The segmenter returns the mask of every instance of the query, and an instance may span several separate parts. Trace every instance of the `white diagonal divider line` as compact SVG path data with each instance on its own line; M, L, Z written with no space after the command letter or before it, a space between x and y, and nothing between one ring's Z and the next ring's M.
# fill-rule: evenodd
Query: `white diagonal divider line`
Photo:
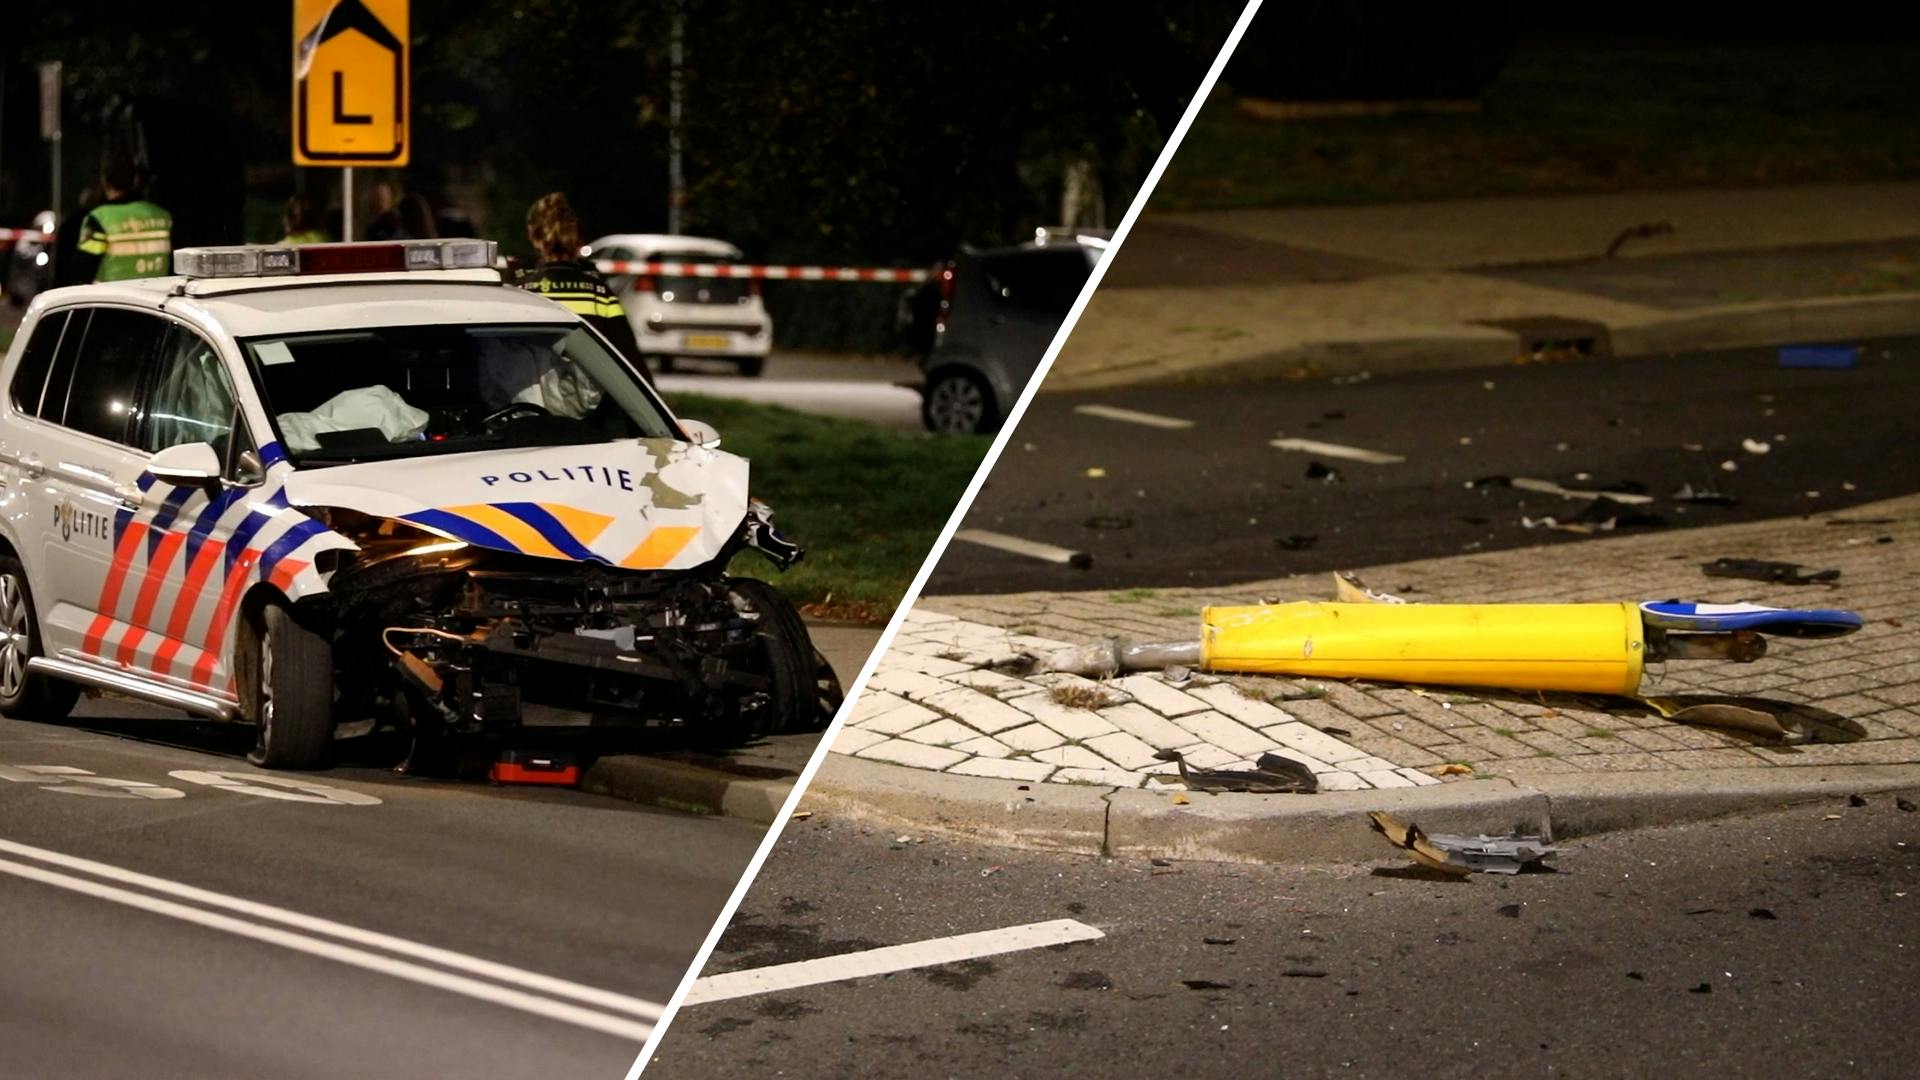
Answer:
M1284 450L1317 454L1323 456L1372 464L1397 464L1406 460L1402 455L1301 438L1278 438L1270 441L1271 446Z
M781 834L886 651L899 632L910 609L1018 426L1033 398L1129 234L1264 0L1248 0L1142 183L1113 236L1035 370L1011 408L1001 428L855 680L848 685L846 696L720 914L673 997L669 999L667 1012L627 1073L626 1080L637 1080L664 1035L682 998L687 994Z
M642 1043L652 1034L652 1023L630 1019L332 942L24 863L0 857L0 872L334 961Z
M680 1004L695 1005L854 979L1105 937L1100 930L1069 918L1002 928L698 978Z
M1086 558L1085 554L1065 548L990 531L977 529L965 529L957 532L954 539L1039 560L1070 565Z
M1186 429L1194 427L1194 421L1100 404L1084 404L1075 406L1074 411L1080 414L1118 421L1165 429Z
M568 998L648 1021L658 1020L664 1009L660 1004L385 934L120 868L109 864L26 845L0 838L0 852L212 907L216 907L420 960L558 997Z

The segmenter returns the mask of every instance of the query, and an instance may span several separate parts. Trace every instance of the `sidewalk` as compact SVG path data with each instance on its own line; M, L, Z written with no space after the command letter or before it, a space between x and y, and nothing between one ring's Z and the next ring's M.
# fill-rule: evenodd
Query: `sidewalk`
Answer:
M1550 338L1585 338L1594 352L1627 355L1920 333L1920 183L1889 183L1736 190L1485 199L1411 204L1150 214L1135 228L1052 370L1046 390L1193 380L1510 364ZM1615 258L1602 257L1622 230L1659 222L1673 231L1626 240Z
M992 832L954 807L1038 800L1045 812L1073 817L1055 786L1105 802L1102 844L1111 847L1113 816L1123 805L1145 818L1240 816L1248 828L1270 829L1273 814L1317 814L1343 790L1377 801L1398 789L1422 788L1414 805L1439 813L1461 802L1554 790L1592 800L1588 824L1633 820L1640 808L1667 800L1678 813L1724 812L1748 797L1788 797L1812 780L1869 787L1919 776L1920 748L1920 495L1855 508L1845 513L1428 560L1361 571L1368 583L1421 601L1562 602L1678 598L1851 608L1869 620L1861 633L1829 641L1775 641L1770 656L1749 665L1674 662L1648 674L1643 693L1758 696L1788 707L1804 733L1783 746L1739 733L1674 723L1625 699L1261 677L1197 678L1179 687L1152 673L1096 684L1060 674L1020 679L981 669L1015 650L1106 637L1146 640L1193 637L1202 605L1331 598L1326 577L1280 579L1228 589L922 598L840 734L815 789L822 799L858 806L868 788L889 817L913 818L912 790L923 792L928 823ZM1302 760L1320 777L1323 794L1314 796L1197 795L1178 805L1171 767L1151 755L1172 748L1202 767L1243 767L1269 749ZM1842 571L1836 587L1795 587L1704 577L1699 566L1721 556L1793 561ZM1019 843L1018 828L995 834Z

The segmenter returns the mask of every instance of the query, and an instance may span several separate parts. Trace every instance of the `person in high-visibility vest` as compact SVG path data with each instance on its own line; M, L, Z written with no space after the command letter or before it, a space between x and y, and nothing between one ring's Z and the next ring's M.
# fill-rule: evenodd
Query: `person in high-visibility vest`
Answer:
M282 216L284 234L278 243L285 246L291 246L326 243L330 238L318 221L310 203L304 195L295 194L289 198Z
M519 272L514 282L520 288L537 292L581 316L619 350L642 376L651 382L636 336L615 292L601 273L589 262L581 258L581 233L578 219L563 193L553 192L536 199L528 213L527 234L539 257L539 266Z
M172 214L143 197L143 177L129 149L112 145L102 154L101 187L106 199L87 214L80 227L75 266L68 280L107 282L171 274Z

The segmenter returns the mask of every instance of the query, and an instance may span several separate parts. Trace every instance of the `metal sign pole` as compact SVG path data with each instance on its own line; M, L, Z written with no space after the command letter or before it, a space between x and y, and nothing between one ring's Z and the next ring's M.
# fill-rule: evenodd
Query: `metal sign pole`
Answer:
M676 235L681 233L685 196L685 183L682 158L683 78L685 15L684 1L674 4L670 31L669 138L669 198L667 232Z
M350 165L342 169L343 234L341 240L347 242L354 240L354 169Z
M51 182L52 186L50 202L57 224L60 220L62 207L62 160L63 136L61 118L61 95L60 91L62 64L58 60L39 64L41 104L41 133L51 144Z

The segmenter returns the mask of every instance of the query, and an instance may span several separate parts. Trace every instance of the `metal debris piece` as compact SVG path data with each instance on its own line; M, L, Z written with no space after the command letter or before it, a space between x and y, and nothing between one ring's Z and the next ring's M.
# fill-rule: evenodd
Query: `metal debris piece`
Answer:
M1758 709L1722 702L1685 705L1676 699L1667 697L1640 697L1639 701L1668 719L1681 723L1739 730L1777 740L1787 740L1795 734L1783 725L1776 714Z
M1407 852L1420 864L1441 872L1463 877L1476 872L1510 875L1519 873L1524 867L1552 859L1558 849L1540 836L1518 834L1506 836L1480 835L1426 834L1414 823L1401 821L1382 811L1373 811L1368 814L1373 827L1395 846Z
M1302 763L1273 753L1261 754L1254 770L1211 770L1190 768L1179 751L1163 750L1154 755L1158 760L1175 762L1180 778L1190 789L1212 793L1239 792L1264 794L1313 793L1318 792L1318 781L1310 769Z

